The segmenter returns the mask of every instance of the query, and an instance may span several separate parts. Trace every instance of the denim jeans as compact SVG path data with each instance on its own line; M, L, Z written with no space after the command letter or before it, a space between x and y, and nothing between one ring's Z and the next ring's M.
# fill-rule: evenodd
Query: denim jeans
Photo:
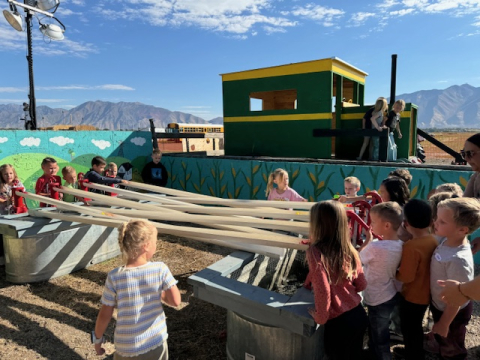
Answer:
M423 346L423 340L424 336L422 323L423 321L424 315L429 305L418 304L412 303L406 300L402 297L400 304L400 312L401 326L404 339L405 349L405 358L409 360L424 360L425 356Z
M381 360L391 360L390 345L390 334L389 327L391 315L395 307L399 302L401 298L401 294L396 293L394 297L384 303L374 306L368 306L369 330L369 345L370 351L374 354L376 359Z

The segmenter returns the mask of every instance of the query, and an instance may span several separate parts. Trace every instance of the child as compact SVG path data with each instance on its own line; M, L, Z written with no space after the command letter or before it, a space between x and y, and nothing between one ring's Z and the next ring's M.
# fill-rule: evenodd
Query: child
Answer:
M152 157L152 161L146 164L143 169L141 175L142 178L145 183L157 186L162 186L162 187L166 186L168 179L168 173L164 165L161 163L162 153L160 149L154 149L151 156Z
M51 184L57 183L55 184L61 185L61 179L59 176L55 175L58 171L58 166L57 161L51 157L47 157L42 160L41 167L43 171L43 175L39 178L36 183L35 190L36 194L47 197L51 196L50 190ZM47 204L40 202L40 207L47 207Z
M64 187L68 189L78 189L76 177L77 178L76 170L72 167L70 166L65 166L62 170L62 174L63 178L65 181L63 185L63 187ZM63 201L68 202L75 202L76 200L75 196L70 194L63 194Z
M435 234L446 238L435 250L431 259L431 276L430 281L432 300L430 307L434 321L432 332L427 336L426 349L440 354L442 359L467 359L467 352L465 342L466 327L471 317L473 306L472 301L465 301L460 307L447 305L442 300L441 295L442 289L437 281L450 279L466 283L474 278L474 262L467 235L476 230L480 225L480 201L470 198L453 198L441 201L438 205L437 216L435 223Z
M101 300L102 304L92 337L97 355L103 355L105 350L101 347L104 333L111 319L115 306L117 310L117 318L114 339L116 350L115 359L157 359L161 360L168 359L167 330L162 302L174 307L178 306L181 302L181 297L174 278L169 269L163 262L149 262L156 250L157 236L157 230L151 222L141 219L135 219L125 223L119 228L119 245L127 264L109 272Z
M408 169L405 169L399 168L394 170L389 173L388 177L397 177L403 179L408 187L409 187L413 177L412 176Z
M13 187L24 187L24 185L19 181L18 176L13 166L9 164L5 164L0 167L0 215L5 215L9 214L12 204L13 193L12 190Z
M87 179L90 183L94 183L104 185L117 184L121 183L124 184L128 184L127 180L113 178L101 176L100 174L103 174L106 166L106 162L104 158L100 156L95 156L91 162L92 168L85 174L84 179ZM90 189L90 192L104 194L104 191L94 189Z
M382 97L377 99L374 107L367 111L364 116L362 122L362 129L372 129L372 127L376 128L380 133L385 128L382 124L384 114L388 107L386 99ZM362 145L359 156L358 155L357 160L362 160L365 151L370 142L370 157L375 160L378 160L378 151L379 138L375 136L371 144L370 141L370 137L366 136ZM375 149L375 144L376 146L376 152Z
M356 177L351 176L344 179L344 185L345 195L341 195L337 200L343 203L350 202L352 201L349 198L357 199L357 193L360 189L361 184L360 180Z
M404 110L405 106L405 101L401 99L396 101L395 102L391 110L389 113L384 125L388 127L393 135L393 133L396 129L398 137L400 139L402 138L402 134L400 128L400 113Z
M384 202L391 201L396 202L402 207L406 204L410 197L410 192L406 183L404 180L398 177L389 177L383 180L379 188L379 192L381 197Z
M368 308L369 328L369 348L375 358L385 360L391 359L390 346L390 333L389 328L390 318L401 297L397 291L396 272L401 259L403 242L397 237L397 231L403 219L402 208L396 202L383 202L372 207L370 211L371 223L371 229L367 234L366 239L359 251L360 258L363 265L368 288L363 291L364 301ZM376 234L382 236L384 240L372 242L372 231Z
M312 207L310 213L310 237L311 243L307 253L307 261L310 271L304 286L312 285L315 298L315 309L308 310L317 323L325 325L324 336L325 352L329 359L347 360L360 359L363 346L363 336L367 326L367 316L361 303L361 298L358 293L366 288L367 284L358 254L351 242L347 216L343 205L336 201L321 201Z
M118 167L117 167L116 163L112 162L110 162L107 167L105 175L112 178L117 178Z
M443 183L445 184L438 185L435 190L435 194L436 193L448 192L451 193L457 197L463 197L463 191L462 189L458 184L454 183Z
M284 169L278 168L273 172L269 175L267 184L266 191L267 200L280 201L308 201L301 196L293 189L288 186L289 180L288 173ZM275 189L272 184L276 184L277 186Z
M425 200L413 199L404 205L404 222L406 230L412 235L412 239L404 243L400 266L397 272L396 279L403 282L402 291L402 297L400 301L400 313L401 329L404 337L405 349L405 358L411 360L424 359L422 321L430 300L430 263L431 257L438 243L430 232L430 228L432 220L432 211L430 206Z

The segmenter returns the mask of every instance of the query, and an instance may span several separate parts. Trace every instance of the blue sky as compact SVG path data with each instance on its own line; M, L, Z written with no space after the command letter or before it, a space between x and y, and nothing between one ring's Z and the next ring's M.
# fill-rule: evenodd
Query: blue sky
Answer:
M138 102L193 114L208 120L222 115L221 73L225 73L331 57L337 57L368 73L366 84L366 103L372 103L379 96L389 97L390 88L391 54L398 54L397 94L433 89L441 89L466 83L480 87L480 0L382 0L374 1L228 0L63 0L55 15L66 25L65 41L53 42L43 38L35 18L33 53L37 105L69 109L91 100ZM0 14L0 104L13 103L21 104L28 99L28 79L26 33L14 30ZM7 0L1 0L4 9L8 9ZM45 24L50 20L40 18Z

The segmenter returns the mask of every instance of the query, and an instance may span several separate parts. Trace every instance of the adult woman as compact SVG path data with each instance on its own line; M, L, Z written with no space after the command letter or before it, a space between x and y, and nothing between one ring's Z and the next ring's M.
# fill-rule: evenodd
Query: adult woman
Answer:
M467 185L464 193L464 197L474 197L480 199L480 132L467 139L465 143L464 148L461 152L462 156L471 167L475 173L471 177Z
M467 184L464 194L464 197L472 197L480 199L480 132L468 138L465 142L464 148L461 152L462 156L471 167L474 172ZM473 234L472 238L475 238L471 242L472 246L472 250L475 255L480 249L480 236L478 236L478 231Z

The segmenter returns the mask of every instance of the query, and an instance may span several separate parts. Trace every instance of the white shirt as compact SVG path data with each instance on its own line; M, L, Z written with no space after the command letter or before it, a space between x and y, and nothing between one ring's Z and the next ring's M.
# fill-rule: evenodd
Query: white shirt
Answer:
M364 248L360 253L360 258L364 268L365 276L367 280L367 288L363 291L364 301L368 306L376 306L384 303L394 297L397 292L397 286L395 276L401 260L403 243L401 240L375 240Z

